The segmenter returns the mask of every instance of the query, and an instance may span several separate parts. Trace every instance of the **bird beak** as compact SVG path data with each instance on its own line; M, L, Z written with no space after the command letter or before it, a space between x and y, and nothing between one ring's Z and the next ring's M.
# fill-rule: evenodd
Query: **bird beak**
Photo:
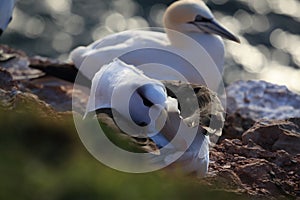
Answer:
M0 37L2 35L3 31L4 30L0 29Z
M213 20L201 21L196 21L192 22L192 23L204 32L212 34L215 34L221 36L221 37L235 42L240 43L240 42L239 38L235 36L235 35L230 32L225 28L219 24L216 20L212 19Z

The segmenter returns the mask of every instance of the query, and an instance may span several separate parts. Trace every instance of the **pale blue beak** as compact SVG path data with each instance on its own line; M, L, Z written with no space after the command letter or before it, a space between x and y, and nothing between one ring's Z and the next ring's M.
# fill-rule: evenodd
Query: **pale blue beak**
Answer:
M215 19L207 19L202 17L201 19L200 17L195 20L196 21L190 22L193 24L202 31L206 33L219 35L220 36L223 38L239 43L240 43L240 41L238 37L233 34L224 27L218 23ZM201 20L196 20L199 19Z

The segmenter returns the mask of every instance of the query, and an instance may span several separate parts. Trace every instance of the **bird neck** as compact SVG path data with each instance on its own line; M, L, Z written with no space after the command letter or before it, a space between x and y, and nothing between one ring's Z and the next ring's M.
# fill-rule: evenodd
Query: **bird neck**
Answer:
M198 32L183 32L175 31L168 29L166 32L170 41L171 45L181 50L190 52L195 51L194 53L196 53L198 48L203 48L210 56L217 66L219 70L222 74L223 70L224 62L224 55L225 53L223 40L218 36L211 34L204 33Z

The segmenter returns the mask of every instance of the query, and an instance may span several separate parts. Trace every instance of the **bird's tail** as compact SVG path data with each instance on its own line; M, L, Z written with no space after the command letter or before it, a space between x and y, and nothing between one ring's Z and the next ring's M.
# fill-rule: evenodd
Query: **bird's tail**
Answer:
M84 54L86 53L88 48L83 46L79 46L70 53L69 60L73 62L76 68L79 69L82 63L85 58Z

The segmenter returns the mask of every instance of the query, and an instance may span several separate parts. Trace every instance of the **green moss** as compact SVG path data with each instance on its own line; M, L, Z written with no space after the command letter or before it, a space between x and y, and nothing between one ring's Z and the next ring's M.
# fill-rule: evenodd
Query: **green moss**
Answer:
M223 191L216 192L203 185L198 183L197 180L180 176L167 171L162 171L145 174L129 174L116 171L103 165L91 156L84 147L79 138L73 124L71 115L66 115L57 119L50 117L42 117L28 111L24 112L6 111L0 113L0 175L1 179L0 184L0 199L21 200L72 200L125 199L216 199L220 198L225 199L242 199L237 195Z

